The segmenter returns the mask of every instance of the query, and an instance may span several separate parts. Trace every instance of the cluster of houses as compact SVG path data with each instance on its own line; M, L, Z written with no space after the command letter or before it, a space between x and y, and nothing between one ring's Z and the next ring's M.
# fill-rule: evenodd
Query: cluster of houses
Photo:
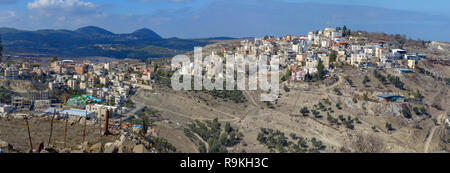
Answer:
M246 56L257 56L262 54L269 55L279 55L280 59L280 65L292 71L292 80L304 80L307 74L313 74L318 72L317 66L320 60L323 63L325 70L333 71L335 64L348 64L356 67L365 68L369 68L373 67L380 68L391 68L396 70L400 73L410 73L415 68L419 60L426 58L426 56L419 54L408 54L405 50L397 48L397 45L393 45L381 40L373 41L368 41L368 39L362 36L346 35L344 30L340 28L332 28L327 26L324 30L310 31L307 35L299 36L287 35L283 37L277 37L267 36L259 38L241 40L240 44L234 45L233 52L222 49L223 53L228 54L234 54ZM406 61L407 65L400 63Z
M151 88L154 71L154 67L150 64L134 61L110 62L101 63L81 62L75 62L71 60L53 61L49 65L44 64L24 62L18 63L1 63L0 68L2 80L40 80L39 82L47 83L48 88L44 90L30 90L19 95L13 95L9 103L4 103L0 104L0 114L5 115L13 112L16 110L31 110L40 113L53 114L55 110L62 114L67 113L79 116L93 113L97 116L103 117L108 109L111 115L118 115L127 112L127 103L134 88L142 87ZM58 93L58 90L62 90L77 93L82 93L92 98L97 98L102 102L89 102L82 104L69 104L70 97L59 102L49 97L51 92Z
M280 68L292 72L291 81L298 81L305 80L305 76L314 74L318 72L318 63L322 62L324 70L329 71L333 75L335 67L340 64L347 64L361 68L392 68L400 74L413 73L419 61L427 57L421 54L409 53L395 45L380 40L371 42L367 38L357 34L350 34L345 28L334 28L326 26L324 30L311 31L304 35L298 36L288 35L281 37L268 36L250 39L245 39L233 45L233 50L223 48L218 52L213 51L211 55L236 55L233 57L252 57L257 58L265 54L269 59L276 54L280 59ZM104 63L76 62L69 60L53 61L50 65L42 65L38 63L23 62L19 64L0 63L0 74L2 79L9 80L37 80L48 83L48 90L40 91L29 91L26 96L14 96L11 100L10 107L4 104L0 105L0 112L11 112L11 108L22 108L28 105L33 109L46 109L54 106L49 98L49 92L63 90L81 91L88 95L102 100L102 104L84 105L83 109L103 116L104 110L108 109L113 113L124 113L124 103L130 99L130 92L133 88L142 87L151 89L153 75L155 70L154 65L134 61L108 62ZM213 76L214 72L206 75ZM241 63L236 59L237 64ZM184 73L194 73L185 71ZM385 97L380 96L380 100Z
M22 79L26 79L27 77L38 76L39 76L45 73L50 73L49 69L42 68L38 67L42 64L38 63L33 63L26 62L19 64L15 64L1 63L0 66L0 72L3 79L17 80Z
M211 55L221 55L224 57L227 55L234 55L236 64L242 63L237 58L243 57L250 58L258 58L262 55L266 55L269 59L277 54L280 59L280 68L288 72L292 72L290 81L300 81L305 80L307 75L312 75L319 72L319 63L321 62L325 71L328 71L331 76L338 72L335 67L342 65L350 65L359 68L370 68L387 69L398 74L403 74L414 73L414 70L421 59L426 59L426 56L418 53L409 53L405 50L399 48L400 46L381 40L369 41L369 39L361 34L351 33L343 27L332 28L327 26L324 30L311 31L306 35L294 36L289 34L282 37L278 37L268 36L243 40L234 44L232 49L228 50L224 47L218 52L213 51ZM377 100L392 102L403 102L404 98L402 96L382 94L377 96ZM191 71L182 71L183 74L196 74L192 67L197 64L190 63ZM208 71L209 66L205 70L213 74L207 73L208 77L214 75L214 71ZM222 73L215 77L223 78Z

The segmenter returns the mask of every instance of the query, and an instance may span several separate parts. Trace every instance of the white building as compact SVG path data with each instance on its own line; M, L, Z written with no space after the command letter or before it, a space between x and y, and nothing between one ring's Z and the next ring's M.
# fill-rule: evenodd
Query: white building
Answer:
M69 88L76 90L79 89L79 85L77 80L68 80L67 84Z
M92 105L86 105L86 111L93 112L97 115L97 118L104 117L106 114L106 110L109 110L109 114L110 116L114 116L121 112L119 110L117 107L104 105L100 104L96 104Z
M398 58L402 58L407 52L405 50L401 49L393 49L392 48L391 53L393 56L393 57Z
M19 71L15 66L11 66L7 68L6 68L4 73L6 78L11 79L16 79L19 75Z

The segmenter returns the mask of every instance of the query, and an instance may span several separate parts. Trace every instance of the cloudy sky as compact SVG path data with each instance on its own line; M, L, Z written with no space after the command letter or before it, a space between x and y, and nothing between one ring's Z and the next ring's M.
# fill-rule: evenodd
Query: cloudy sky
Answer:
M85 26L92 25L98 26L116 33L128 33L141 28L150 28L164 37L172 37L191 38L225 36L240 37L269 35L304 34L309 30L322 28L326 25L337 26L346 25L353 29L360 29L369 31L405 34L413 38L418 38L429 40L450 41L450 13L448 0L314 0L161 0L0 0L0 27L11 27L26 30L51 29L74 29Z

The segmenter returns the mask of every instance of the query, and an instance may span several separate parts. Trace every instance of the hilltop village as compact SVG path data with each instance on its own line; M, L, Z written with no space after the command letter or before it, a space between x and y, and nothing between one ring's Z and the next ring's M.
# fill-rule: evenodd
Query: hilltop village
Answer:
M287 119L281 119L279 124L262 123L267 117L261 118L250 128L248 122L254 120L251 114L284 115L292 117L307 117L311 114L316 115L308 120L315 124L304 128L320 130L319 126L326 126L328 130L349 131L341 134L353 134L355 128L361 128L371 132L382 131L386 133L377 137L384 139L394 132L395 140L401 141L410 140L398 137L407 133L402 127L420 130L426 126L434 132L439 127L448 128L447 104L448 88L450 76L444 72L431 67L435 65L448 71L449 61L427 55L420 49L410 49L414 46L425 49L431 42L416 40L409 40L399 35L371 35L363 31L352 31L346 27L327 27L321 30L313 31L301 36L287 35L280 37L268 36L228 41L205 47L203 51L223 57L227 55L247 56L276 55L280 56L280 83L282 92L275 102L259 102L256 92L240 91L221 92L215 91L202 93L184 92L173 92L170 88L170 78L176 69L170 66L170 59L165 59L141 61L128 59L108 62L80 61L54 57L45 62L11 61L3 61L0 66L1 82L0 114L3 120L19 121L29 119L49 121L54 115L63 123L68 119L72 125L76 124L100 128L100 134L105 135L109 128L120 136L119 142L105 144L101 142L99 147L112 152L125 151L120 149L124 139L135 134L139 139L128 138L134 143L129 152L136 150L173 152L180 146L179 141L157 130L178 129L171 132L181 135L189 145L183 146L182 152L239 152L243 151L258 152L320 152L364 152L345 145L356 139L350 137L348 141L327 137L328 133L339 132L322 131L314 136L312 132L305 132L305 138L298 137L299 130L287 129L268 129L282 126ZM197 129L205 125L200 120L206 120L208 125L226 122L225 132L219 132L206 135ZM360 117L363 116L385 114L387 110L377 110L381 104L385 106L389 113L403 118L391 121ZM445 130L438 133L442 139L435 141L434 151L446 151L448 136ZM404 150L396 150L400 142L395 145L375 151L421 151L423 146L412 146ZM189 114L201 109L210 110L211 117L195 118ZM425 143L436 139L429 136L431 132L427 130L412 138L425 138ZM268 137L281 136L284 142L269 142ZM291 138L299 144L292 144L283 133L290 131ZM91 150L82 147L90 144L85 144L76 151L87 152ZM208 108L189 106L190 101ZM33 152L42 151L43 147L36 147ZM235 101L225 107L223 102ZM181 97L178 103L169 101ZM1 134L0 139L4 140L5 134ZM221 144L217 138L224 138ZM309 140L311 148L306 147ZM188 112L180 112L176 110L184 110ZM365 142L369 139L359 139ZM27 151L24 145L22 151Z

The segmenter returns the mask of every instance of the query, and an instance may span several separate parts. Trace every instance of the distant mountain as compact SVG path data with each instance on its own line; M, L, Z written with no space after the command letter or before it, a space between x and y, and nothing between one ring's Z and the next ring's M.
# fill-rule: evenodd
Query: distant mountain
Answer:
M208 38L200 38L197 40L235 40L240 38L226 37L210 37Z
M11 33L20 32L20 31L14 28L11 28L4 27L0 28L0 33Z
M90 36L99 37L110 37L115 35L115 34L111 32L101 28L93 26L86 26L88 27L83 27L76 30L75 31L75 32L86 35Z
M188 39L172 38L164 39L152 30L146 28L140 29L132 33L126 34L116 34L101 28L93 26L88 26L73 30L52 30L48 29L33 31L25 31L12 28L0 28L0 35L3 41L4 51L6 55L22 54L30 55L37 54L53 56L72 57L78 57L99 56L119 58L150 58L171 57L178 54L190 51L197 46L204 46L215 42L211 39Z
M153 39L158 40L162 39L162 37L158 35L158 34L151 30L146 28L145 28L138 30L130 34L130 35L135 37L139 39Z

